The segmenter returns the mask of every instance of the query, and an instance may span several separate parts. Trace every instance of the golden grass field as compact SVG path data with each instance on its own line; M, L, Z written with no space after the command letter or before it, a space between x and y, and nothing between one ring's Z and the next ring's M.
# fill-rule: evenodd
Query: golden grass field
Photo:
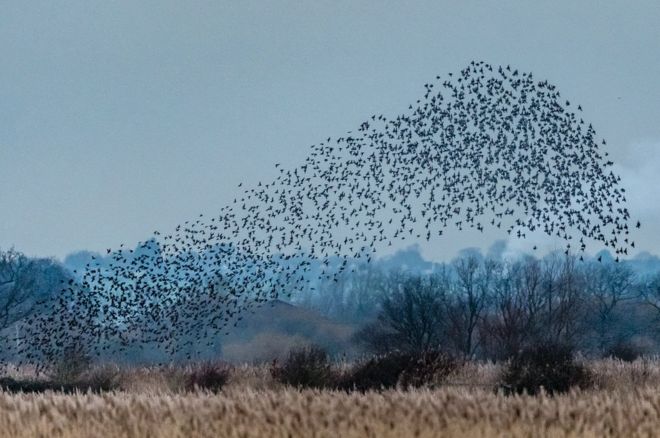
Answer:
M271 379L266 367L242 366L233 371L229 382L220 394L180 391L175 373L152 368L123 371L120 390L102 394L19 394L0 393L0 435L14 437L191 437L200 436L229 437L396 437L475 436L479 437L660 436L660 360L639 360L633 363L604 360L588 363L596 378L596 389L574 392L559 396L506 396L495 391L499 367L492 364L467 364L448 379L432 388L361 393L302 390L282 387Z

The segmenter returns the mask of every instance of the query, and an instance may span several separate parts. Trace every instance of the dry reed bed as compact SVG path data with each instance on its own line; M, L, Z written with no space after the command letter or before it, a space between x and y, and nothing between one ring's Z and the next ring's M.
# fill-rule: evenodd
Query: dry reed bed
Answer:
M364 394L327 391L298 391L284 387L271 378L267 366L239 366L234 368L227 384L221 393L181 392L180 371L175 367L121 370L120 391L101 394L13 394L0 392L0 436L23 437L190 437L200 436L227 437L329 437L474 436L478 437L657 436L660 424L660 360L641 360L631 363L609 360L586 362L595 376L596 390L576 391L560 396L505 396L495 392L501 367L491 363L466 363L435 389L371 392Z
M290 390L231 390L218 395L205 393L171 394L108 393L103 395L13 394L0 393L0 433L5 436L20 437L193 437L197 436L236 437L328 437L477 436L488 437L505 436L509 437L620 436L656 436L660 422L660 391L655 388L639 388L630 391L613 393L602 391L576 392L556 397L502 396L489 391L470 389L444 388L439 390L393 391L365 394Z

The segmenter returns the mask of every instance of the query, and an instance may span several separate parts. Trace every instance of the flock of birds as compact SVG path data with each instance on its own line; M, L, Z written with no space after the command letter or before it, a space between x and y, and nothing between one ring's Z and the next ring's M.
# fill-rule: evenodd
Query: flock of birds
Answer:
M46 355L53 355L74 341L85 342L101 352L113 344L157 342L171 352L181 347L180 334L190 334L188 341L202 348L242 318L242 313L282 295L292 295L306 287L310 280L312 261L324 267L313 275L329 281L352 267L355 259L370 261L377 249L402 239L426 239L441 236L449 226L465 229L499 228L522 239L535 230L566 240L566 251L585 251L588 242L600 242L622 257L635 243L629 239L630 214L625 206L625 193L599 140L593 127L582 119L582 109L562 97L554 85L507 66L493 66L483 62L473 62L464 69L425 85L425 94L396 119L373 114L354 131L313 145L303 164L290 169L276 163L279 174L273 181L254 184L212 217L200 216L176 227L171 233L158 233L135 249L108 249L104 260L91 260L79 281L70 281L58 297L60 312L31 320L32 335Z

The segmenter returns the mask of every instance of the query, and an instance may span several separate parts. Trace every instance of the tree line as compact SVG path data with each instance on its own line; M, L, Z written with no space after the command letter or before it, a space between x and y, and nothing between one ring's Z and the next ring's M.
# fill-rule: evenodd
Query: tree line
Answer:
M510 260L490 258L473 253L463 255L452 262L438 265L429 272L412 272L400 269L384 269L377 266L363 266L335 281L323 283L314 291L295 298L298 303L318 309L327 316L355 323L361 327L354 340L370 352L442 350L464 357L488 359L507 358L528 347L545 343L568 345L588 355L607 355L622 349L650 354L658 351L660 339L660 274L638 274L628 263L585 259L556 252L542 258L527 256Z
M380 353L392 351L416 352L441 349L453 355L469 358L494 359L507 358L528 347L545 343L569 345L587 355L602 356L622 348L652 355L660 350L660 272L642 273L627 262L616 263L609 259L584 259L555 252L542 258L527 256L510 259L483 256L475 252L465 252L450 263L426 265L423 271L379 263L356 264L334 280L311 284L309 290L290 299L292 303L317 310L327 317L357 327L353 340L365 351ZM22 326L36 313L54 311L45 305L66 286L76 282L75 275L55 260L29 258L14 249L0 252L0 334L5 345L30 341L22 338Z

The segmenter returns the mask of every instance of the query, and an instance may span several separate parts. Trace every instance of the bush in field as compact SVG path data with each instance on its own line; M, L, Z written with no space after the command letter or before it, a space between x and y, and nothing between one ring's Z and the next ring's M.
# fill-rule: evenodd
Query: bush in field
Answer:
M386 389L395 387L398 383L400 376L409 365L409 358L407 353L395 352L387 354L373 357L358 364L350 371L343 378L340 386L344 389L361 391Z
M572 347L564 345L549 343L525 349L512 358L504 372L502 380L502 386L506 393L527 393L533 395L538 394L542 389L549 394L562 393L574 387L586 388L592 385L592 378L586 367L574 360Z
M605 353L604 357L609 357L627 362L631 362L635 360L643 355L643 350L639 347L631 343L621 342L613 346Z
M82 373L82 375L75 381L71 384L75 386L81 391L91 390L93 392L101 392L114 390L118 388L119 386L122 374L120 370L116 365L107 364L100 366L95 366Z
M60 385L56 387L52 382L29 379L17 379L10 377L2 377L0 380L0 390L10 393L39 393L47 391L55 391L72 392L72 388L67 385L65 386Z
M227 365L207 362L200 365L192 369L186 380L186 389L191 391L199 389L215 392L219 392L228 381L231 369Z
M442 380L458 368L458 361L453 357L443 352L432 350L412 355L410 365L402 374L400 378L400 385L405 388L426 386Z
M75 376L75 380L71 375L56 375L54 380L40 380L32 378L20 378L4 377L0 378L0 388L5 391L14 393L18 392L31 393L39 393L49 391L53 391L66 393L83 392L92 392L97 393L115 390L119 387L120 372L118 367L109 365L92 368Z
M317 346L309 346L305 347L292 349L282 364L275 362L272 364L270 371L274 379L284 384L299 388L326 388L334 386L336 379L335 374L330 365L327 352L323 349Z
M393 352L383 355L373 357L358 364L344 375L339 385L342 389L364 391L389 389L399 385L405 388L410 387L418 387L431 384L435 381L445 377L455 369L457 364L454 359L439 351L429 351L420 353L402 352Z
M60 384L70 384L80 379L83 374L90 369L91 363L91 358L80 346L74 345L64 350L61 359L53 364L48 375L49 379L55 383Z

